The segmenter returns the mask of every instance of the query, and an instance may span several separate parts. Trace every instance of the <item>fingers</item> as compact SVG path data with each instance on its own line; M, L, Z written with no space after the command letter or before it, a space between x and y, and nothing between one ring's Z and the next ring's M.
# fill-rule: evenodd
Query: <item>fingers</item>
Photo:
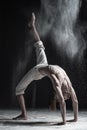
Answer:
M72 120L67 120L67 122L76 122L75 119L70 119Z

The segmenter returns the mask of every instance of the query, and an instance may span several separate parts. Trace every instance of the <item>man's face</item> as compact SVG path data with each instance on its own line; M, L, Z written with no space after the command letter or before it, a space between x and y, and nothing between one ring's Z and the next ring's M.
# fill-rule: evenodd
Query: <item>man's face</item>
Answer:
M64 86L63 84L61 88L64 99L66 100L70 98L69 88L68 88L67 84L64 84Z
M67 92L63 92L63 96L65 100L66 100L70 98L70 94Z

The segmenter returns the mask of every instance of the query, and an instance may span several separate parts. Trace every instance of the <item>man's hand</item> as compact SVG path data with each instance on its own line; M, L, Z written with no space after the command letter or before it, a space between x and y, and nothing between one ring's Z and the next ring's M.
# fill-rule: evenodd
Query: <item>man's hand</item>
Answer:
M66 122L60 122L55 125L66 125Z
M77 122L77 120L73 119L69 120L66 121L68 122Z

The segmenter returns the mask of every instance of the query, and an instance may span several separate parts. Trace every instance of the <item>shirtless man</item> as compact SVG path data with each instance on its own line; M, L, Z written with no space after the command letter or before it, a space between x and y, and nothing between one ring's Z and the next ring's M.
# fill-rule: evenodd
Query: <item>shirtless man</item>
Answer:
M69 78L66 73L62 68L57 65L48 65L48 64L45 52L44 50L45 50L44 46L40 38L35 26L35 16L33 12L32 15L31 23L28 24L28 26L32 28L32 32L33 32L35 38L35 42L34 45L36 49L37 65L34 67L29 71L27 73L18 84L16 88L16 94L20 107L22 111L22 113L18 116L12 119L14 119L18 120L22 119L26 120L27 118L27 114L25 104L24 96L24 92L27 87L33 80L37 80L41 79L46 76L48 76L52 82L54 90L55 90L56 100L59 102L60 106L61 114L63 122L62 124L66 124L66 105L65 100L69 99L71 96L73 108L74 113L74 117L73 121L77 121L78 117L78 102L77 97L71 83Z

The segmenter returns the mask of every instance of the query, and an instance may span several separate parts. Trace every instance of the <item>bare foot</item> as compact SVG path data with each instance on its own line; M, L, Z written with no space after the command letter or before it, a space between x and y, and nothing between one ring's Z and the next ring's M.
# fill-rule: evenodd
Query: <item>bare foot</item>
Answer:
M36 14L32 13L32 16L31 21L33 26L35 23L35 18L36 20L35 15Z
M27 116L26 116L22 114L21 114L18 116L11 119L16 120L27 120Z
M33 12L32 14L31 20L28 24L29 29L30 28L34 26L35 22L35 18L36 20L35 15Z

